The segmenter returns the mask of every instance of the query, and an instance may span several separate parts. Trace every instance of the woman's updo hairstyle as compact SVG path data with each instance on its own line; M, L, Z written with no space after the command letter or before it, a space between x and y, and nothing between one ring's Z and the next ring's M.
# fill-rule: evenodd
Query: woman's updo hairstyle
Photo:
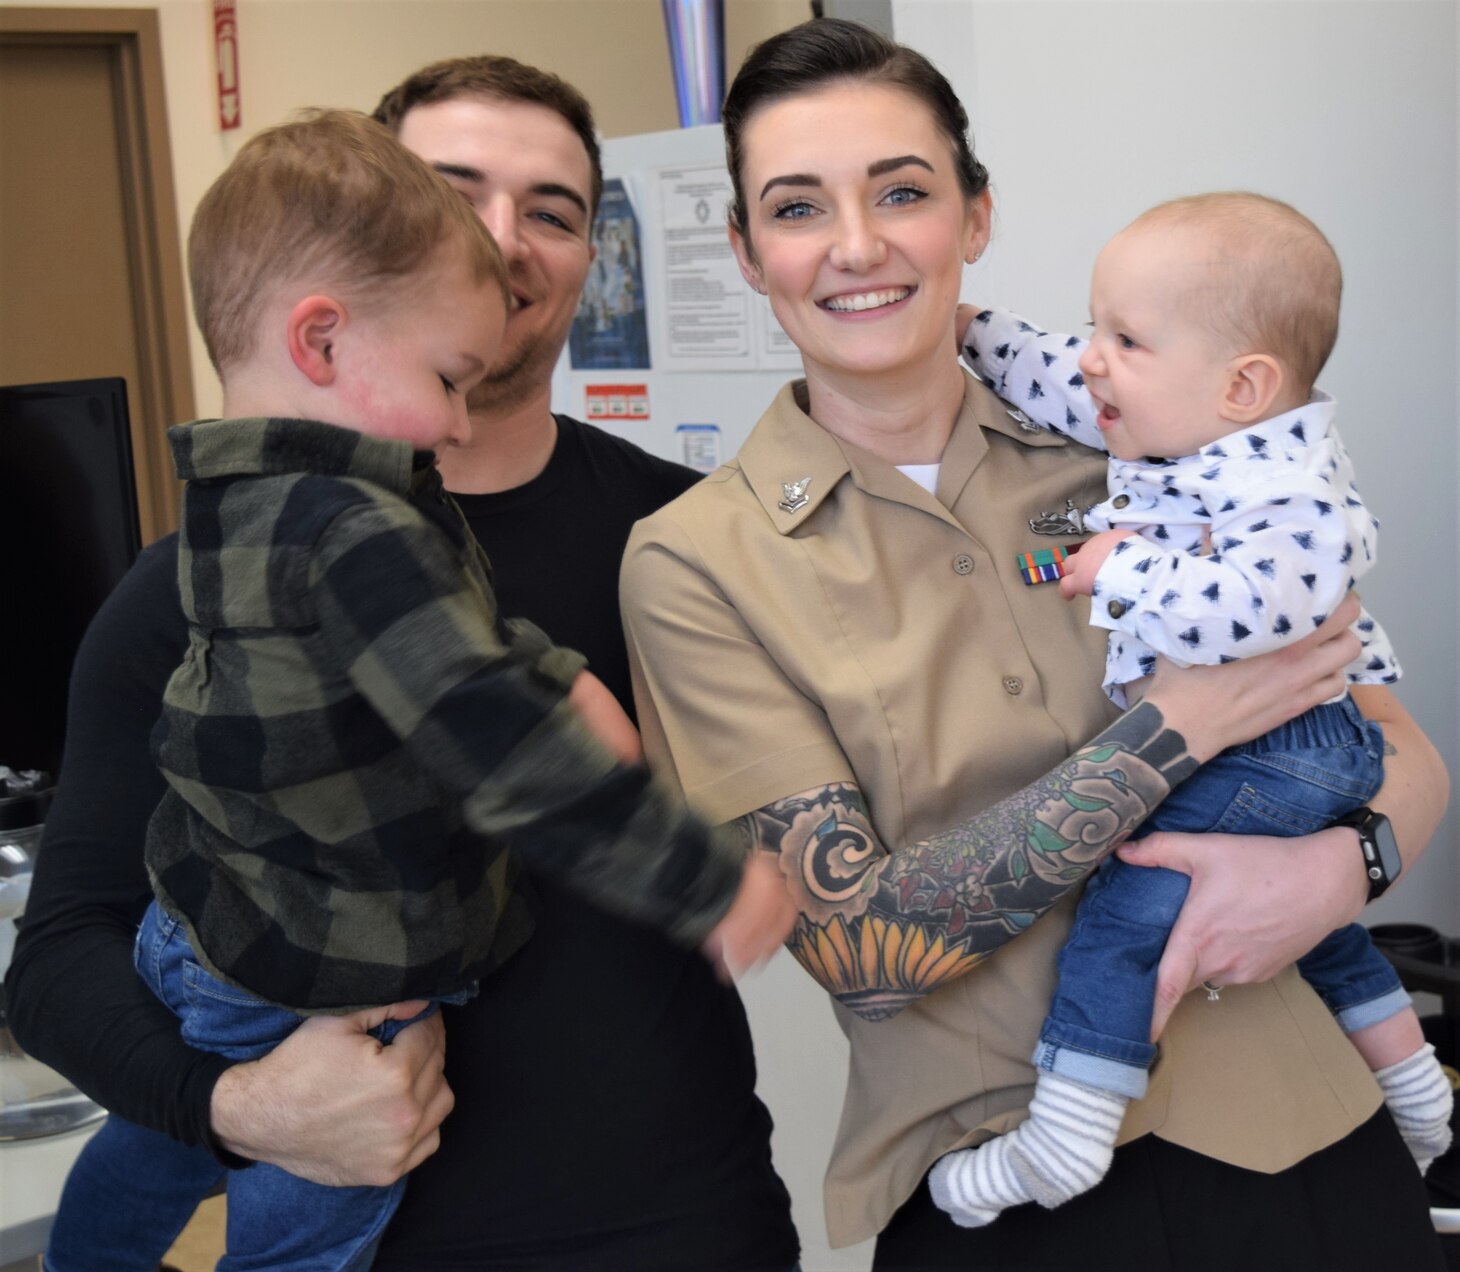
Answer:
M967 113L945 77L921 54L853 21L818 17L765 40L750 51L728 91L722 111L727 163L735 195L728 214L732 227L748 240L745 197L742 186L743 130L753 114L764 106L843 81L860 81L900 88L925 104L953 148L959 184L966 198L977 198L988 186L988 172L972 151Z

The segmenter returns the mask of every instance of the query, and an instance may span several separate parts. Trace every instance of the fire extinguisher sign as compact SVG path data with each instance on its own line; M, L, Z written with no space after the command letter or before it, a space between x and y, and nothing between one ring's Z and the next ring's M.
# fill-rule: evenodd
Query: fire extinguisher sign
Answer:
M236 6L234 0L213 0L219 120L220 131L237 129L241 124L241 115Z

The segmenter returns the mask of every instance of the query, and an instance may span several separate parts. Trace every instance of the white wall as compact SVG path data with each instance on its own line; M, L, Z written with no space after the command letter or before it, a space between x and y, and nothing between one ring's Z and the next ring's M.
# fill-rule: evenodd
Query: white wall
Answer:
M1340 422L1367 500L1383 521L1380 564L1363 582L1364 598L1394 639L1406 672L1398 693L1460 777L1456 651L1460 646L1460 564L1455 553L1457 477L1457 6L1453 3L1276 2L893 0L894 36L926 53L948 74L971 115L978 149L993 174L997 213L994 242L966 280L965 297L1008 303L1048 326L1074 330L1087 318L1088 271L1101 244L1143 209L1168 197L1210 189L1251 188L1291 201L1326 230L1345 265L1343 332L1322 383L1340 402ZM827 1251L816 1194L833 1130L847 1051L818 989L786 958L746 986L765 1098L776 1119L775 1160L793 1192L806 1272L853 1272L870 1267L870 1249ZM1460 937L1460 877L1452 816L1409 881L1368 913L1373 921L1425 921Z
M1103 241L1143 209L1166 198L1204 190L1246 187L1285 199L1313 218L1332 240L1344 265L1346 283L1340 339L1321 382L1340 404L1339 422L1367 501L1383 522L1379 565L1361 584L1364 600L1390 632L1406 672L1397 692L1460 777L1457 668L1460 568L1451 549L1457 482L1457 8L1453 2L1198 2L970 3L966 0L902 0L894 5L897 37L937 60L970 110L978 151L992 172L996 207L995 238L982 263L969 271L964 295L1008 304L1052 328L1074 330L1086 319L1089 269ZM1452 817L1411 879L1369 913L1371 921L1421 921L1460 936L1460 878Z

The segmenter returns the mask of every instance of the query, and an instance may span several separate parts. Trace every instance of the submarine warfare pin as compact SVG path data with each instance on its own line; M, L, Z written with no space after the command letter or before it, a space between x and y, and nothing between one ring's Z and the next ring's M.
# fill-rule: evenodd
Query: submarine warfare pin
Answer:
M1047 536L1080 535L1085 533L1082 510L1076 507L1074 500L1067 499L1064 513L1043 512L1030 519L1028 523L1033 533Z

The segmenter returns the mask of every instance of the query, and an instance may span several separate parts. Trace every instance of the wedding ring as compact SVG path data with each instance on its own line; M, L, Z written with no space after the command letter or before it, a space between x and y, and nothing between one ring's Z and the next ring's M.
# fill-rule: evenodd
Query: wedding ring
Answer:
M1221 990L1225 986L1215 984L1209 980L1204 980L1201 985L1207 992L1208 1002L1214 1002L1219 1000Z

